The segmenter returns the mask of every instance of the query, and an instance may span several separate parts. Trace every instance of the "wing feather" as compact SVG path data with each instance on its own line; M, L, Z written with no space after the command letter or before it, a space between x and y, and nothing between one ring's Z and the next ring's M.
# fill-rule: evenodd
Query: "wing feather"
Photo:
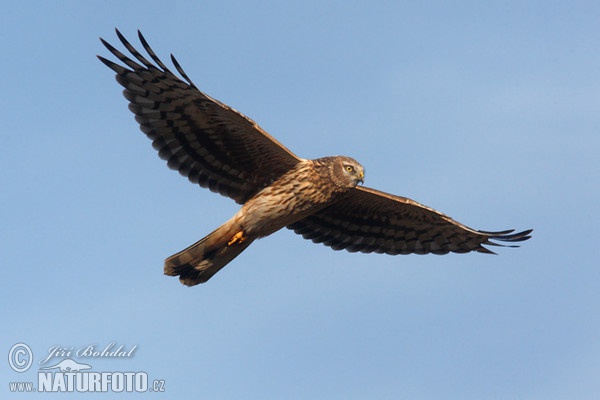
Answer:
M138 31L140 41L153 62L143 56L116 30L119 39L134 59L130 58L102 39L104 45L124 66L98 56L101 61L115 72L117 82L125 88L124 95L129 102L129 106L142 130L152 141L161 158L167 161L169 167L178 171L192 182L243 203L263 188L267 186L293 167L300 159L261 128L253 121L232 108L206 95L195 86L175 59L171 57L177 71L187 82L183 81L167 68L150 47L142 34Z
M491 240L512 243L528 240L531 230L515 233L511 230L494 232L474 230L433 209L407 198L396 196L365 187L356 187L348 192L336 203L288 227L305 238L317 243L322 243L336 250L344 249L351 252L384 253L393 255L414 253L419 254L446 254L450 252L463 253L474 251L485 253L493 253L483 245L506 246Z

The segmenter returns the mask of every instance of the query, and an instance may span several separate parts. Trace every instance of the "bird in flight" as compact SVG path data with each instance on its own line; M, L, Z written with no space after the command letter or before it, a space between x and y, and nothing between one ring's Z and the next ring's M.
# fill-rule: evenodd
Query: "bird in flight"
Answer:
M174 74L157 56L139 31L137 36L152 62L140 53L116 30L118 38L133 57L124 54L101 38L102 43L122 64L116 63L100 56L100 60L116 73L116 81L124 87L124 95L141 129L170 168L177 170L192 182L235 200L241 207L233 217L207 236L165 260L164 274L178 277L183 284L190 286L205 282L237 256L255 240L269 235L285 227L316 243L321 243L335 250L345 249L351 252L398 254L437 254L477 252L494 253L484 246L510 246L530 238L531 229L516 233L512 230L490 232L472 229L433 209L410 199L358 185L364 181L364 167L351 157L335 156L313 159L299 158L249 118L232 108L210 97L195 86L171 54L171 59L180 77Z

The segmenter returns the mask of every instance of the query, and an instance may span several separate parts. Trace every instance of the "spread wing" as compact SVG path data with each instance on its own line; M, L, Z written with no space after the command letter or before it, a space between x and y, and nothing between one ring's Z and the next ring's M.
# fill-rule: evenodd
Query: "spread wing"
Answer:
M414 253L421 254L445 254L450 252L463 253L474 251L485 253L494 253L482 245L507 246L493 240L511 244L529 239L532 230L515 233L511 230L495 232L476 231L435 210L407 198L396 196L365 187L357 187L348 192L340 201L288 227L305 238L331 247L335 250L345 249L351 252L360 251L366 253L374 252L394 255Z
M235 110L203 93L192 83L173 56L171 56L173 63L185 82L169 70L155 54L139 31L139 38L144 48L155 63L150 62L133 47L117 29L119 39L136 60L129 58L102 39L103 43L112 54L126 66L119 65L100 56L97 57L116 73L116 80L125 88L124 95L130 102L129 106L142 130L152 141L153 147L159 152L159 156L167 161L169 167L178 171L192 182L229 197L241 204L293 167L300 159L263 130L253 121Z

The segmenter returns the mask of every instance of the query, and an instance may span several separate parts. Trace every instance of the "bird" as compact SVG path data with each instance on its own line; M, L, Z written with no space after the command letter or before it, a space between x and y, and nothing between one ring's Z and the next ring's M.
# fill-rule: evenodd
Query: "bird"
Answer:
M242 206L231 218L207 236L165 260L164 273L169 276L177 276L184 285L191 286L206 282L256 240L268 236L285 227L305 238L337 250L368 253L403 254L438 254L478 252L496 254L485 246L519 247L514 244L530 239L532 229L515 233L514 229L499 231L474 230L438 211L408 198L390 194L364 186L364 167L352 157L337 156L309 159L298 157L248 117L204 93L193 83L172 54L171 60L179 76L172 72L155 53L138 29L138 37L151 62L143 55L116 29L117 37L130 55L126 55L100 37L101 42L117 60L113 61L98 55L99 60L116 73L116 80L124 89L123 93L143 133L150 139L160 158L166 161L169 168L176 170L195 184L232 199Z

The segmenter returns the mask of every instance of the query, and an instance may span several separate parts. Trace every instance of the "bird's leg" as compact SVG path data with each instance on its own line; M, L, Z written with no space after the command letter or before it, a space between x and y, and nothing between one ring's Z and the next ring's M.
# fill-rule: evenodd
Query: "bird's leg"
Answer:
M230 246L237 243L241 244L246 238L244 235L245 232L242 230L240 230L232 237L228 243L228 246Z

